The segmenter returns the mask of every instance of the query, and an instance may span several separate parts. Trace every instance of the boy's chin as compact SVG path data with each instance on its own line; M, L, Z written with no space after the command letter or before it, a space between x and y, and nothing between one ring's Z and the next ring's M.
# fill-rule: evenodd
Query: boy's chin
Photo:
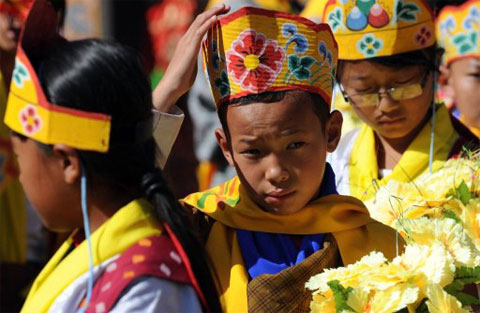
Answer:
M263 209L268 212L277 215L290 215L295 213L301 210L305 207L300 205L286 202L287 203L275 204L267 204L263 206Z

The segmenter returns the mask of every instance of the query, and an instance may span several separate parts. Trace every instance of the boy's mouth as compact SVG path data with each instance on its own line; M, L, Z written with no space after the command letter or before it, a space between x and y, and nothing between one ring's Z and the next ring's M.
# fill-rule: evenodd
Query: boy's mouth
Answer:
M280 191L276 191L268 193L266 195L265 201L270 204L273 204L278 203L285 200L289 198L295 194L295 191L282 190Z

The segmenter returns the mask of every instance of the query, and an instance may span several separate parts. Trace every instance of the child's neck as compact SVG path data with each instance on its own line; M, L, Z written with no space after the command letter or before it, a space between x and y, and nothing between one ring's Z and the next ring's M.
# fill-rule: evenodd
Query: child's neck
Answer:
M397 164L402 156L423 128L428 121L430 114L427 114L423 122L419 124L416 128L407 135L403 137L399 138L386 138L379 135L375 132L375 140L377 160L378 169L393 169Z
M90 230L92 234L97 229L110 218L120 209L127 204L132 201L131 196L127 196L107 197L101 196L97 197L93 196L94 197L89 197L88 212L90 225Z

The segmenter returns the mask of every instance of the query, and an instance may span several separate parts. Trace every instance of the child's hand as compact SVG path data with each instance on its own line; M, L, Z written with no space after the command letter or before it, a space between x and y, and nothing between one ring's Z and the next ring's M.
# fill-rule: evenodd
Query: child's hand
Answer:
M197 60L201 41L208 30L217 20L218 15L226 13L231 9L224 4L220 4L198 15L187 31L179 41L176 47L174 54L162 79L153 92L153 107L159 111L168 112L178 99L190 89L195 80L197 72Z

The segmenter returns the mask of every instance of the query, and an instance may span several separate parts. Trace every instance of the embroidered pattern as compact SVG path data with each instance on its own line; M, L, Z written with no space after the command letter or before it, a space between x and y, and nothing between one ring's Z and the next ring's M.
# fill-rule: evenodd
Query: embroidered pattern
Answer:
M42 122L41 118L38 114L37 109L32 105L27 105L25 108L20 111L20 120L23 126L24 132L28 135L30 135L38 131L42 128Z
M233 43L231 49L226 52L228 73L236 83L240 85L245 90L257 93L266 90L275 80L282 69L285 53L275 40L267 39L265 35L257 32L254 30L250 29L241 33Z

